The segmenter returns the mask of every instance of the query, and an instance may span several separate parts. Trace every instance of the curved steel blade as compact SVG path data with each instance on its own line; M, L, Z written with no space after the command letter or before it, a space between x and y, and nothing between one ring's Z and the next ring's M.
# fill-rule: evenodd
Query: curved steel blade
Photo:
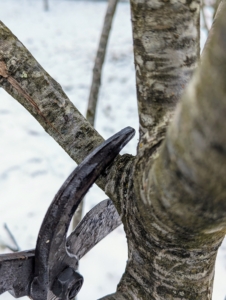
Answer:
M122 224L120 217L113 203L110 199L108 199L101 202L88 212L72 233L70 235L67 239L67 243L66 244L68 252L77 256L79 260L88 252L100 241L120 225Z

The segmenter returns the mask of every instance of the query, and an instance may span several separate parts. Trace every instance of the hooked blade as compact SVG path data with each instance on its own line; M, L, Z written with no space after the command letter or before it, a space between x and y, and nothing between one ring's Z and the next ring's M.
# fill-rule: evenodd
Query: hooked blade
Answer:
M96 245L100 241L120 225L122 224L121 219L111 199L107 199L101 202L88 212L72 233L70 235L67 240L66 247L67 245L67 251L77 256L79 260Z

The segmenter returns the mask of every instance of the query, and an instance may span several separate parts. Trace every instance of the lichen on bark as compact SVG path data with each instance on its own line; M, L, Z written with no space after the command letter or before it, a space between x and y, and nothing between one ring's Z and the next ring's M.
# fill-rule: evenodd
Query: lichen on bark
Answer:
M69 99L62 89L60 85L47 73L26 48L8 28L0 21L0 73L0 85L21 104L28 110L41 125L72 158L74 160L79 163L94 149L104 140L101 136L81 114ZM116 178L122 176L118 172L117 164L122 165L128 163L128 157L118 157L106 172L105 176L101 176L97 182L100 187L108 194L118 207L117 203L124 200L117 199L105 188L106 184L115 186L109 174L107 183L106 177L109 172ZM3 66L6 66L7 76L3 75L4 70ZM14 88L16 83L19 88ZM120 189L119 184L115 189Z

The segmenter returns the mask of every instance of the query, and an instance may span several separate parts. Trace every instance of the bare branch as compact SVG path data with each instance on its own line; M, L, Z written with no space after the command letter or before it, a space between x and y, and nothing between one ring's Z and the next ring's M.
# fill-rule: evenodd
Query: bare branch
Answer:
M94 125L95 115L96 108L101 80L102 67L105 59L107 45L111 28L114 15L118 1L119 0L109 0L102 31L99 44L94 66L93 70L93 74L92 83L89 96L87 113L86 116L91 125Z
M15 247L12 248L12 247L7 246L11 251L16 252L20 251L20 247L19 247L17 242L14 236L10 230L6 223L5 222L4 227L8 234Z
M0 85L29 111L44 128L69 155L78 163L79 163L95 148L104 140L98 133L82 115L70 101L58 83L45 71L24 46L1 21L0 23L0 59L1 63L0 68ZM108 176L107 186L112 188L116 179L119 180L121 174L116 175L118 171L117 164L123 165L124 158L119 156L106 174L98 180L98 185L105 190L106 176ZM114 195L106 190L109 197L114 201ZM125 159L125 165L128 161L128 155ZM114 189L120 188L118 184ZM114 177L113 181L110 179Z
M106 51L108 41L112 23L114 15L118 0L109 0L102 31L94 65L92 83L89 96L88 105L86 116L87 120L89 121L92 126L94 126L96 112L96 108L98 99L99 90L101 82L101 78L102 68L104 62ZM73 218L73 230L81 220L82 216L83 207L84 199L80 204Z
M7 248L13 252L17 252L21 250L20 249L16 240L14 236L8 227L6 223L4 224L4 228L6 231L14 246L12 246L2 240L0 242L0 248L4 248L3 249Z

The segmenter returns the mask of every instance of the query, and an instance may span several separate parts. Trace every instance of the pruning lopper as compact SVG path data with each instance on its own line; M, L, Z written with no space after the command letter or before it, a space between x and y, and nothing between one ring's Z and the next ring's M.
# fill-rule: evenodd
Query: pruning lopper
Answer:
M134 129L127 127L104 142L86 157L82 163L74 170L64 183L58 192L50 205L42 223L38 236L35 250L31 250L0 255L0 294L8 291L16 298L27 296L34 300L66 300L73 299L78 293L83 283L83 277L77 272L79 260L100 241L112 231L121 224L120 218L111 200L108 199L101 202L88 212L68 238L66 237L70 222L77 208L90 187L101 174L110 164L120 151L134 135Z

